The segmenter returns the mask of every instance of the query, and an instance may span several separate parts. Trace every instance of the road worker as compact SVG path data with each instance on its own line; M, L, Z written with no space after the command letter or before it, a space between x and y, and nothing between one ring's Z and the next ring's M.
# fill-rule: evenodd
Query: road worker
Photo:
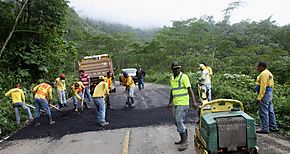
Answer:
M201 72L201 77L199 79L199 84L204 85L206 87L207 97L208 101L211 101L212 97L211 99L211 82L209 72L205 65L203 64L199 64L199 68Z
M107 73L107 77L105 77L105 82L107 82L109 90L110 93L112 89L112 72L110 71L108 72ZM113 110L112 106L111 105L109 95L107 95L106 99L105 99L108 110L109 109Z
M30 109L25 103L25 97L24 93L22 89L20 89L20 83L16 83L15 88L11 89L4 95L11 98L12 99L12 103L15 113L16 119L16 123L19 124L20 124L20 117L19 108L21 108L25 109L28 115L29 123L33 120L33 118Z
M206 63L202 63L204 66L205 64L205 66L209 73L210 80L211 80L213 76L213 72L211 67Z
M186 112L188 111L190 102L191 100L191 103L194 108L197 106L195 100L193 91L191 88L189 77L185 74L181 72L181 66L178 62L174 61L171 66L172 72L173 70L173 75L170 80L170 87L171 87L169 103L168 104L168 108L173 114L177 128L178 133L179 132L181 140L177 142L174 143L181 146L177 149L180 151L187 149L188 145L188 135L187 130L184 123L186 116Z
M106 122L105 115L106 117L106 112L105 97L107 97L109 93L108 84L104 81L104 77L102 76L100 76L99 79L100 82L99 83L95 88L93 94L93 100L97 108L97 112L96 110L97 116L97 122L99 126L103 127L109 124L110 123Z
M272 101L273 96L274 78L272 74L267 68L267 66L265 62L262 61L258 63L257 69L260 74L257 78L256 83L256 89L258 94L257 101L259 109L260 120L260 124L261 130L258 130L257 133L266 134L270 133L269 132L269 131L274 132L278 131L278 126L277 126L275 113Z
M54 83L52 82L48 82L46 83L41 83L33 88L32 92L36 94L34 95L35 101L35 126L39 126L40 124L40 108L42 107L45 111L49 121L49 124L53 124L56 122L52 120L52 115L49 107L49 103L52 99L52 89L54 85Z
M64 74L60 74L60 75L57 79L56 77L55 83L57 90L58 97L60 102L58 103L59 107L59 109L63 107L63 106L67 107L66 94L66 89L65 76Z
M124 88L125 86L125 91L127 99L125 108L130 108L134 107L134 90L135 86L134 81L131 76L129 76L127 72L125 72L123 73L124 77L123 82L122 81Z
M138 86L139 90L145 89L144 88L144 76L145 78L146 73L141 67L141 65L139 65L137 71L136 70L136 74L138 81Z
M70 89L71 87L72 98L74 107L74 111L76 111L77 113L78 109L77 107L78 101L77 99L81 100L83 102L84 100L83 95L83 91L85 88L85 86L81 83L83 82L78 81L78 82L71 84Z
M84 92L84 98L85 98L84 102L86 102L88 100L89 103L92 103L92 98L90 92L90 78L89 74L85 73L84 70L80 70L79 73L80 77L80 81L82 82L85 87ZM88 107L87 105L86 107Z

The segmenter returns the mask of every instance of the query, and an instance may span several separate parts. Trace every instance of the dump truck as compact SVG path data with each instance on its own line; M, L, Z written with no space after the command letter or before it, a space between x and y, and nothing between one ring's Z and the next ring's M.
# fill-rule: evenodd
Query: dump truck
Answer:
M113 79L112 82L112 87L110 91L111 92L116 92L115 82L114 77L114 70L112 61L111 57L107 54L100 54L102 55L98 55L86 56L82 58L78 61L79 70L83 70L90 75L90 86L91 92L94 88L94 86L96 86L99 82L99 76L107 76L107 72L112 72Z

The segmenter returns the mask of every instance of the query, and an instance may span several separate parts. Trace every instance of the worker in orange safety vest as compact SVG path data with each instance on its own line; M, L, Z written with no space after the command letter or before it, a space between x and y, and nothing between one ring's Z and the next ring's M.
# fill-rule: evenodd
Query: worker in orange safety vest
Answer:
M39 126L40 124L40 108L42 107L45 111L49 121L49 124L53 124L56 122L52 120L52 115L49 107L49 103L52 99L52 88L54 87L54 83L52 82L48 82L46 83L41 83L33 88L32 92L36 94L34 95L35 101L35 126Z

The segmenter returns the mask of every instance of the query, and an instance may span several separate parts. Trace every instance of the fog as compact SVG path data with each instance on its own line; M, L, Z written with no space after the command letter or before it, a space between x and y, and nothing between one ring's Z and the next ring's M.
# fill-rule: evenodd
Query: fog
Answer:
M69 5L75 9L80 16L92 18L97 20L101 20L115 23L119 23L131 26L137 28L149 28L166 26L170 26L174 20L184 20L195 17L198 18L205 15L213 16L216 22L223 20L223 10L227 8L231 2L238 1L236 0L68 0L70 1ZM244 4L234 11L230 19L230 23L236 23L243 20L258 21L266 19L272 15L271 19L276 21L278 25L282 25L289 24L290 18L289 16L290 12L288 8L290 5L290 0L243 0Z

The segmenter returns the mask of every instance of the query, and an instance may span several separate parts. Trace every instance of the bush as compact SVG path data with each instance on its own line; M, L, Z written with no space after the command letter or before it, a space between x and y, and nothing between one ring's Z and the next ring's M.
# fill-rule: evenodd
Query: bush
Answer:
M212 99L224 98L238 100L242 102L245 108L245 112L254 118L259 122L258 105L256 101L257 95L255 88L255 79L247 75L239 74L215 74L212 80ZM290 136L290 89L288 85L280 85L276 82L273 92L273 102L276 113L277 122L283 133ZM146 77L146 81L162 84L169 84L169 80L171 75L170 73L162 73L158 72L156 73L152 72ZM197 86L199 74L195 73L186 73L189 77L194 91L197 97Z

